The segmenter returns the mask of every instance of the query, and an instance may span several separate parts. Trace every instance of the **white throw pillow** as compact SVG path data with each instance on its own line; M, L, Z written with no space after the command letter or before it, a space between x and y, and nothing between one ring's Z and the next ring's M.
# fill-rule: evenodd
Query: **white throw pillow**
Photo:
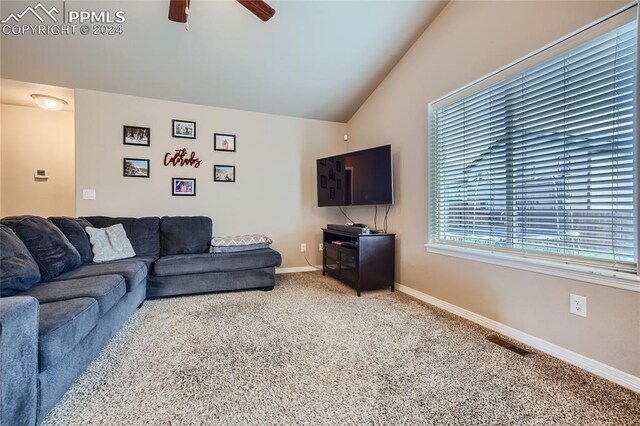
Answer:
M128 258L136 256L134 250L121 223L105 228L98 228L86 227L85 229L89 237L94 257L93 261L97 263Z

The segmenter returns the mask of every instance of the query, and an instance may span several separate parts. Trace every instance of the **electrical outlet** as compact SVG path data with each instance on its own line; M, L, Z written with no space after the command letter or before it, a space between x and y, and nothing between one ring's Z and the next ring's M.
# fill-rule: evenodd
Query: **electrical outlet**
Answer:
M585 296L581 296L573 294L570 294L570 313L584 317L587 317L587 299Z
M319 251L322 252L323 250L323 243L319 243Z
M305 243L302 243L300 247L300 251L302 252L306 252L307 248Z

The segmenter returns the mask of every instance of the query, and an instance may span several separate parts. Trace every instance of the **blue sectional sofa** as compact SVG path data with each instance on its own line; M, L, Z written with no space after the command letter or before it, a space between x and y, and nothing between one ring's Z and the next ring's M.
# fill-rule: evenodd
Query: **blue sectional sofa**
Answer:
M20 216L1 219L0 225L0 424L23 425L40 424L67 390L138 307L148 298L236 290L254 289L271 290L275 283L275 267L281 264L280 253L268 248L230 253L208 253L213 225L207 217L172 217L118 218L98 216L81 218ZM122 224L136 254L133 258L94 264L91 246L84 227L104 228L118 223Z

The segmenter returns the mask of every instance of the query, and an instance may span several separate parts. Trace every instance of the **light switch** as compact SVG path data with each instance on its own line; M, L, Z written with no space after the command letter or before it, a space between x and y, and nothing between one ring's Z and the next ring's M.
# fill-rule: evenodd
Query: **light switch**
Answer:
M94 189L83 189L83 199L86 200L95 200L96 198L96 190Z

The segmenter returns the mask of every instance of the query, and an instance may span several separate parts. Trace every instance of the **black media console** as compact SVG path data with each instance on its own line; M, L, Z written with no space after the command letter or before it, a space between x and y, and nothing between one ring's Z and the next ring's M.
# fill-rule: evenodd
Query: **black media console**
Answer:
M394 292L395 248L395 234L388 233L358 234L323 228L323 275L327 274L356 289L359 298L362 291L390 287Z

